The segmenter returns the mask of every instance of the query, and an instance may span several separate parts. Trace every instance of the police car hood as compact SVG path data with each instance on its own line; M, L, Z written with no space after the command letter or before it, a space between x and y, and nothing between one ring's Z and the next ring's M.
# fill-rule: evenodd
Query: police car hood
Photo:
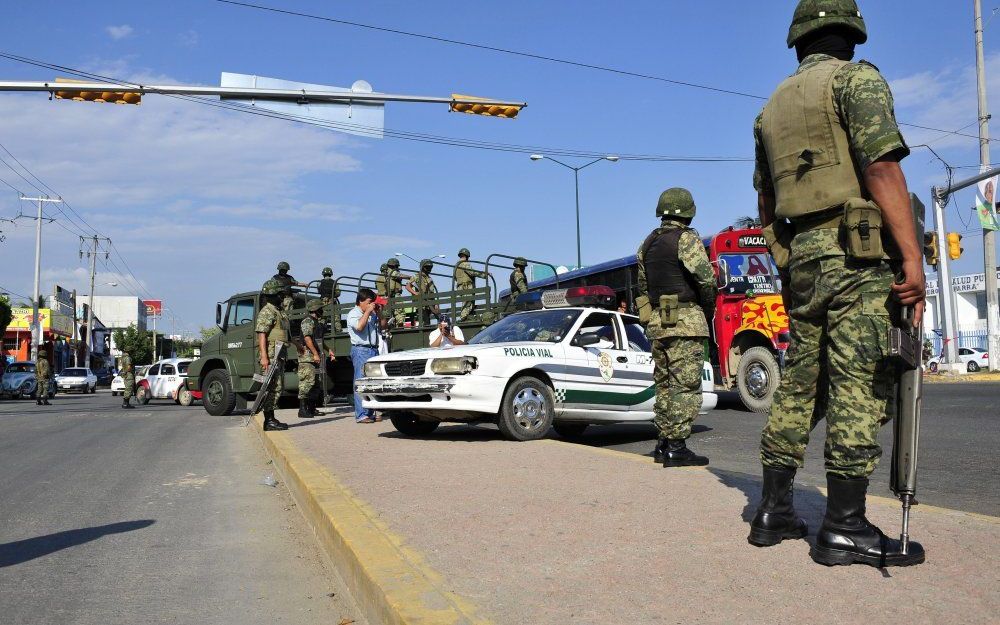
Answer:
M425 348L417 350L407 350L373 357L370 361L387 362L407 360L455 357L470 355L475 355L488 350L516 347L552 347L556 343L533 341L525 341L523 342L512 342L463 345L450 348Z

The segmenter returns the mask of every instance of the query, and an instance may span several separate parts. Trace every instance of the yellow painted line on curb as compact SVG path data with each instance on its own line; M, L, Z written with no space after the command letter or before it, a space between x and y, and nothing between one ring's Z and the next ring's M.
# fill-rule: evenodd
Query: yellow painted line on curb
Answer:
M363 612L372 624L411 625L486 625L490 623L469 600L447 590L445 579L428 565L424 556L392 531L369 504L356 496L321 465L300 450L286 432L262 432L262 418L258 415L253 422L265 448L322 545L337 567Z
M622 451L572 443L553 439L543 439L539 442L548 444L564 446L578 450L584 450L593 454L606 456L646 465L651 468L660 468L650 457ZM917 512L929 512L946 515L967 517L991 524L1000 525L1000 517L919 503L913 510ZM899 508L901 504L899 500L893 498L868 494L867 501L877 504ZM685 470L708 471L710 467L682 467L671 470ZM818 491L827 497L827 489L823 487L817 487Z

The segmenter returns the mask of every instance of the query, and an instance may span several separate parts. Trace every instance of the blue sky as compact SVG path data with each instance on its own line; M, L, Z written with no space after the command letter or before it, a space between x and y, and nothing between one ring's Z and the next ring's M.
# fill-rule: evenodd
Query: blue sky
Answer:
M314 279L325 264L349 276L373 269L398 250L420 258L470 247L476 257L500 251L571 264L575 259L572 172L525 156L388 139L373 140L151 96L138 107L48 101L44 95L1 94L0 141L116 245L149 293L162 298L189 331L212 322L215 301L263 283L279 260L289 260L298 279ZM444 106L388 104L387 128L478 140L603 152L690 156L752 156L752 122L762 103L757 100L224 5L208 0L136 2L30 2L7 7L3 51L124 78L188 84L217 84L222 70L342 86L364 78L381 92L446 96L454 92L528 101L528 108L515 121L449 114ZM261 0L262 4L598 64L766 96L795 66L794 54L783 45L794 1L740 2L634 1L615 10L606 2L421 3ZM972 1L862 0L872 39L858 54L875 62L894 86L899 120L953 130L976 122ZM675 185L690 187L700 208L696 226L706 235L755 210L751 163L622 163L598 163L581 174L584 263L593 263L631 253L655 224L653 211L659 191ZM3 222L1 286L18 293L31 293L34 230L23 220L16 228ZM86 290L74 235L47 226L43 260L43 291L55 283ZM957 273L982 271L981 237L974 230L971 193L961 193L948 211L949 230L969 231ZM977 141L907 128L907 141L930 144L953 166L978 164ZM912 189L927 200L930 186L945 179L944 167L920 148L903 164ZM1000 108L1000 19L986 29L993 108ZM0 59L0 79L47 80L54 72ZM18 214L16 194L0 190L0 218ZM122 282L98 293L138 291L99 264L103 282ZM0 163L0 177L28 193L35 191Z

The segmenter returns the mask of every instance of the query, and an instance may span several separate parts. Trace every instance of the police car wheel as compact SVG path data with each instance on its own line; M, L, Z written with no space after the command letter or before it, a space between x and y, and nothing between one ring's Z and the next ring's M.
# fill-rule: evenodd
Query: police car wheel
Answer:
M401 433L408 436L426 436L433 432L438 426L440 422L434 421L421 421L415 414L408 412L392 412L389 416L391 422L396 429Z
M589 424L585 423L573 422L557 421L552 426L555 431L560 437L570 439L580 437L588 427Z
M187 407L192 405L193 401L193 395L190 390L183 389L178 392L178 396L177 403L183 406Z
M754 347L745 351L741 358L737 373L737 388L741 399L746 407L753 412L764 413L769 412L772 402L774 393L778 386L780 378L780 369L773 353L765 347Z
M554 413L554 399L552 391L545 383L535 377L525 376L516 379L511 383L504 395L498 420L498 426L503 436L509 440L518 441L538 440L546 436L552 426Z
M150 392L146 387L140 386L136 392L136 397L137 401L143 405L147 405L151 399Z

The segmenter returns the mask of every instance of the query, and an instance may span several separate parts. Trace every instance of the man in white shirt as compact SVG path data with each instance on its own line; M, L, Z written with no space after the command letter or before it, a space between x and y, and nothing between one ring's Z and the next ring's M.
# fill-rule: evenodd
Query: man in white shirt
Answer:
M452 326L448 317L443 317L437 328L429 335L430 347L445 349L449 349L457 345L465 345L465 337L460 327L456 326Z

